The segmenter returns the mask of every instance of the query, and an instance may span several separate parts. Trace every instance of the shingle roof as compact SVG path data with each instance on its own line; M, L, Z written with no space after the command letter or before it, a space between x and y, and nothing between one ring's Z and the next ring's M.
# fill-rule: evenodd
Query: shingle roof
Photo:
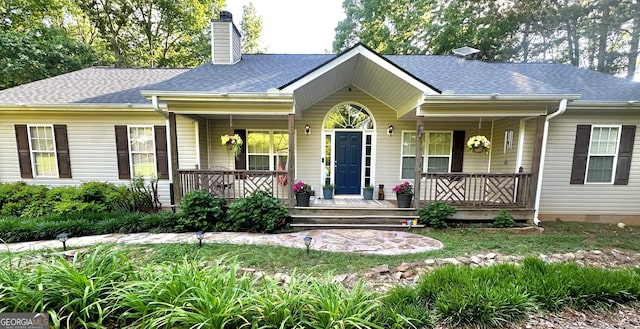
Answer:
M139 93L141 89L153 89L155 84L175 77L188 71L188 69L160 69L126 68L93 67L81 70L7 89L0 91L0 104L14 104L18 103L33 104L60 104L83 103L128 103L137 104L150 102Z
M214 65L207 63L192 69L154 69L94 67L0 91L0 104L24 103L29 104L101 103L149 103L140 93L141 90L174 91L241 92L264 92L287 84L337 57L330 54L245 54L240 62L232 65ZM490 63L473 60L465 60L455 56L399 55L382 56L419 79L443 91L452 91L456 94L580 94L582 100L595 101L617 101L640 100L640 83L567 65L555 64L532 64Z

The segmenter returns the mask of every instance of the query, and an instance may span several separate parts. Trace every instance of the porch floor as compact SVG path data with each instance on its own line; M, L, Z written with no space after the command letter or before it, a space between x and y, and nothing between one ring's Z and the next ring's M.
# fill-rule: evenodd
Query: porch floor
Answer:
M397 208L395 201L389 200L365 200L361 197L351 197L336 196L332 199L315 198L315 200L311 200L310 205L312 207L332 207L340 208L338 207L359 208Z

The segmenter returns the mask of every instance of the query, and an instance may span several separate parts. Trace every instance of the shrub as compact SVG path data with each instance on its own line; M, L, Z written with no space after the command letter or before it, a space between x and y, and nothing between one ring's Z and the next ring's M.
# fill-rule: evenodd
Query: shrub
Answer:
M256 191L246 198L237 200L229 206L227 217L224 222L218 223L217 230L226 231L238 231L261 232L269 233L284 226L284 221L287 215L287 210L285 206L280 203L280 201L272 196L270 191Z
M514 218L507 210L503 209L495 216L493 224L495 227L504 228L513 227L515 226L515 222Z
M376 322L384 325L385 328L429 328L434 326L434 322L432 316L432 312L427 302L419 296L417 290L411 287L402 286L398 286L393 288L383 296L381 300L382 304L380 311L381 318Z
M419 217L419 223L422 224L429 225L435 228L444 228L448 227L447 219L451 217L456 211L455 207L454 207L442 202L435 202L428 205L428 207L419 209L418 213Z
M195 230L210 231L214 229L219 222L223 221L226 216L226 199L215 196L204 190L195 190L184 196L181 201L180 208L181 213L177 221L176 231L191 231Z
M0 215L7 216L37 215L45 214L50 209L43 209L42 202L45 198L48 188L42 185L30 185L23 182L18 182L14 183L10 183L0 184Z

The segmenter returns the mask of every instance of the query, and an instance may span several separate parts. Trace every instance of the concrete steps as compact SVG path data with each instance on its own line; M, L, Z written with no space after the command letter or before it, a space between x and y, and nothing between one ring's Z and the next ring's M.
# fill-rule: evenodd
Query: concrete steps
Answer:
M354 208L344 207L296 207L290 210L290 214L291 220L290 227L294 229L344 228L365 229L406 229L410 227L404 223L408 221L417 221L418 217L414 208L368 208L358 207ZM414 227L424 227L424 225L411 225Z

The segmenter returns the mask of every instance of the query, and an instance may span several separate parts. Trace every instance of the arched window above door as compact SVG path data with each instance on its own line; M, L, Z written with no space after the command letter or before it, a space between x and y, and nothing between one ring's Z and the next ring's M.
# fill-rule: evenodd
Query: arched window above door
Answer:
M374 128L373 121L369 113L360 106L350 103L344 103L333 108L328 114L323 125L325 129L347 129L368 130Z

